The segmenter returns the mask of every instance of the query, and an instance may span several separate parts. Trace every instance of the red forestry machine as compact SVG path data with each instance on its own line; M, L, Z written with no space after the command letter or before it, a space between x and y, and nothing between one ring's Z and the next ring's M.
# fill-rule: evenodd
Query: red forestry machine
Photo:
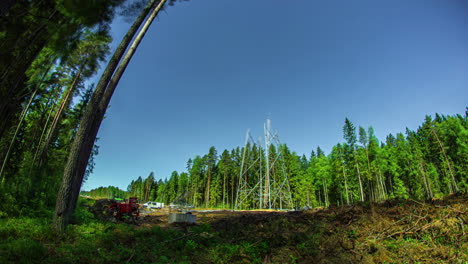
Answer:
M137 198L135 197L130 197L127 202L115 201L106 208L109 213L119 220L123 220L121 219L126 216L133 218L134 220L138 219L139 215L139 205L137 202Z

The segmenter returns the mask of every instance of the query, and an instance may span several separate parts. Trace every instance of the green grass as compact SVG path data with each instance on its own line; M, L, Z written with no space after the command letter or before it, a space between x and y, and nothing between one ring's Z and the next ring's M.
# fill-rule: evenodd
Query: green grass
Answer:
M58 235L51 227L51 217L24 217L5 219L0 219L0 263L205 263L406 263L463 263L467 261L467 242L460 223L467 220L464 215L455 213L465 208L458 204L457 211L449 208L431 207L418 208L413 205L407 207L403 213L385 215L387 208L379 207L380 213L374 216L358 207L354 209L347 207L322 211L317 214L251 214L223 219L222 221L177 228L143 227L121 223L105 222L97 219L85 208L91 204L85 201L80 203L73 221L64 234ZM424 231L393 236L387 236L397 231L413 229L416 222L399 221L405 215L425 215L432 209L431 218L421 220L418 224L427 227ZM349 221L351 215L356 221Z

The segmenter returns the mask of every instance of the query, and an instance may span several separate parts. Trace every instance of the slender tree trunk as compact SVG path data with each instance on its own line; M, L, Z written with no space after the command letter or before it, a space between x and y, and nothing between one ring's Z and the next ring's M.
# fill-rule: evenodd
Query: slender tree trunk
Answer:
M394 191L393 183L392 180L392 176L394 175L390 175L389 178L389 189L392 194ZM387 192L388 194L388 191Z
M37 84L36 88L31 96L29 101L25 108L23 110L20 116L20 120L17 126L14 134L7 151L3 161L2 166L0 170L1 184L3 185L5 179L3 173L10 154L12 147L20 129L23 121L26 116L27 111L28 111L31 104L36 95L37 91L39 90L40 86L49 72L52 67L53 66L49 66L49 67L44 73L41 78L40 82Z
M376 196L377 201L383 201L385 198L385 193L383 185L383 180L381 174L376 172L376 186L377 198Z
M196 179L193 186L194 190L193 195L193 205L198 206L197 196L198 188L198 179Z
M432 126L431 124L431 129L436 138L440 148L442 152L446 162L449 169L450 175L451 175L452 183L455 189L455 191L458 191L459 189L456 182L452 169L450 163L443 146L442 143L439 138L436 132Z
M346 195L346 200L348 206L350 204L349 195L348 187L347 182L347 177L345 171L345 162L342 156L341 149L339 149L339 150L342 166L343 175L344 179Z
M319 195L318 193L319 201L319 205L322 206L324 206L322 204L321 197L321 193L319 188L318 191Z
M151 187L150 184L147 184L146 188L145 189L145 195L144 200L145 202L149 200L149 196Z
M382 186L384 193L384 199L387 199L388 195L387 183L386 185L384 178L384 177L379 167L379 172L381 180Z
M328 207L329 203L328 198L328 192L326 184L326 180L325 179L322 183L323 187L324 199L325 207Z
M191 178L191 184L192 194L191 192L192 198L192 203L195 207L196 203L195 205L195 186L193 176Z
M370 179L368 179L369 190L370 200L371 202L375 202L376 200L376 193L375 193L376 191L374 183L375 182Z
M345 171L344 163L342 163L343 174L345 186L346 196L346 201L348 206L350 203L349 199L349 195L347 181L347 177Z
M63 179L58 193L54 217L54 226L57 231L63 231L69 222L71 216L75 208L82 182L93 146L101 123L113 93L123 73L135 51L152 22L167 0L151 0L131 27L118 47L108 64L94 92L85 114L80 122L80 126L73 142L65 169ZM124 52L137 32L138 34L123 58ZM153 11L144 24L139 32L138 29L146 18L152 8ZM122 57L122 60L119 66L117 65ZM158 5L154 7L157 1Z
M208 209L210 197L210 193L211 177L211 170L209 166L208 169L208 176L206 188L205 195L205 207L207 207Z
M27 111L35 96L38 89L36 89L32 95L27 105L21 114L20 120L17 126L14 134L7 151L3 161L2 166L0 170L1 183L3 186L5 179L5 177L3 173L10 154L15 141L22 124L26 115Z
M362 182L360 172L359 165L356 159L355 160L357 170L359 183L360 191L361 202L364 202L364 196Z
M231 195L230 208L234 208L234 189L235 181L235 177L232 177L231 175L232 180L231 178Z
M246 143L243 152L242 158L239 175L238 183L237 188L236 199L234 207L234 209L238 209L240 205L239 203L240 199L243 199L240 197L240 193L243 191L239 189L242 188L241 183L243 179L243 172L245 161L247 146L247 136L246 138ZM247 183L247 178L246 181Z
M62 117L63 113L65 109L70 103L73 93L76 89L76 87L81 76L81 73L86 63L85 61L81 66L72 83L68 90L66 92L63 98L57 111L47 134L41 150L41 154L39 164L41 166L47 155L47 152L57 125L60 121Z
M223 199L222 197L223 203L223 208L225 208L226 204L225 200L226 194L226 172L224 172L223 175Z
M433 194L431 188L429 179L427 177L426 172L421 161L419 161L419 165L421 170L421 174L423 175L424 184L425 184L426 191L428 198L433 198Z
M41 149L41 147L43 144L43 140L45 136L46 130L47 132L47 127L49 123L49 121L53 114L54 108L54 103L52 102L49 113L48 112L47 118L44 125L37 145L36 148L35 155L34 153L32 164L35 164L36 159ZM57 92L56 100L58 100L59 94L60 96L60 91ZM50 101L53 101L52 99L49 99L49 101L47 104L47 106Z
M378 179L376 175L374 175L374 179L368 181L370 186L369 188L371 193L371 199L372 201L376 201L378 195L376 187L375 188L373 181L378 182ZM369 155L368 146L367 144L364 144L365 154L366 152L367 166L368 164L367 168L369 176L370 178L372 175L372 173L371 168Z

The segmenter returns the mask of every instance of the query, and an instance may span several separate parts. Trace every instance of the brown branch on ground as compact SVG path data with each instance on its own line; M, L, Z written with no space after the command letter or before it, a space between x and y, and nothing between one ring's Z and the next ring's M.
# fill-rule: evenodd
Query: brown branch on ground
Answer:
M436 205L435 207L440 208L449 209L454 211L458 213L458 214L467 215L468 213L467 211L462 212L464 211L462 211L447 205L448 206L440 206Z
M417 226L417 225L422 218L418 219L418 221L411 227L403 231L396 232L392 234L387 236L386 238L389 238L394 237L398 235L407 234L413 234L418 232L423 231L432 227L437 223L438 223L447 218L450 216L451 212L449 212L446 216L441 219L437 220L436 220L421 227L413 231L409 231L412 229ZM428 217L427 216L423 217L424 218Z

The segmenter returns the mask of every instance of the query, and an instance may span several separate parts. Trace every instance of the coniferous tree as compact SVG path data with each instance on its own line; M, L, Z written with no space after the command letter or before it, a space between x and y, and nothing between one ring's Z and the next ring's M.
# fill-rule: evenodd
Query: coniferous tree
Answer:
M209 152L204 158L206 167L207 174L207 178L205 190L205 206L208 207L210 202L210 195L211 181L213 174L213 173L217 159L217 152L214 146L210 147Z
M356 135L355 128L354 126L348 118L345 119L345 124L343 128L344 138L347 142L348 150L346 151L345 152L348 157L352 157L353 162L354 160L354 165L356 169L359 186L359 195L361 201L364 201L365 197L364 196L363 185L358 161L357 160L356 145L355 145L357 140Z

